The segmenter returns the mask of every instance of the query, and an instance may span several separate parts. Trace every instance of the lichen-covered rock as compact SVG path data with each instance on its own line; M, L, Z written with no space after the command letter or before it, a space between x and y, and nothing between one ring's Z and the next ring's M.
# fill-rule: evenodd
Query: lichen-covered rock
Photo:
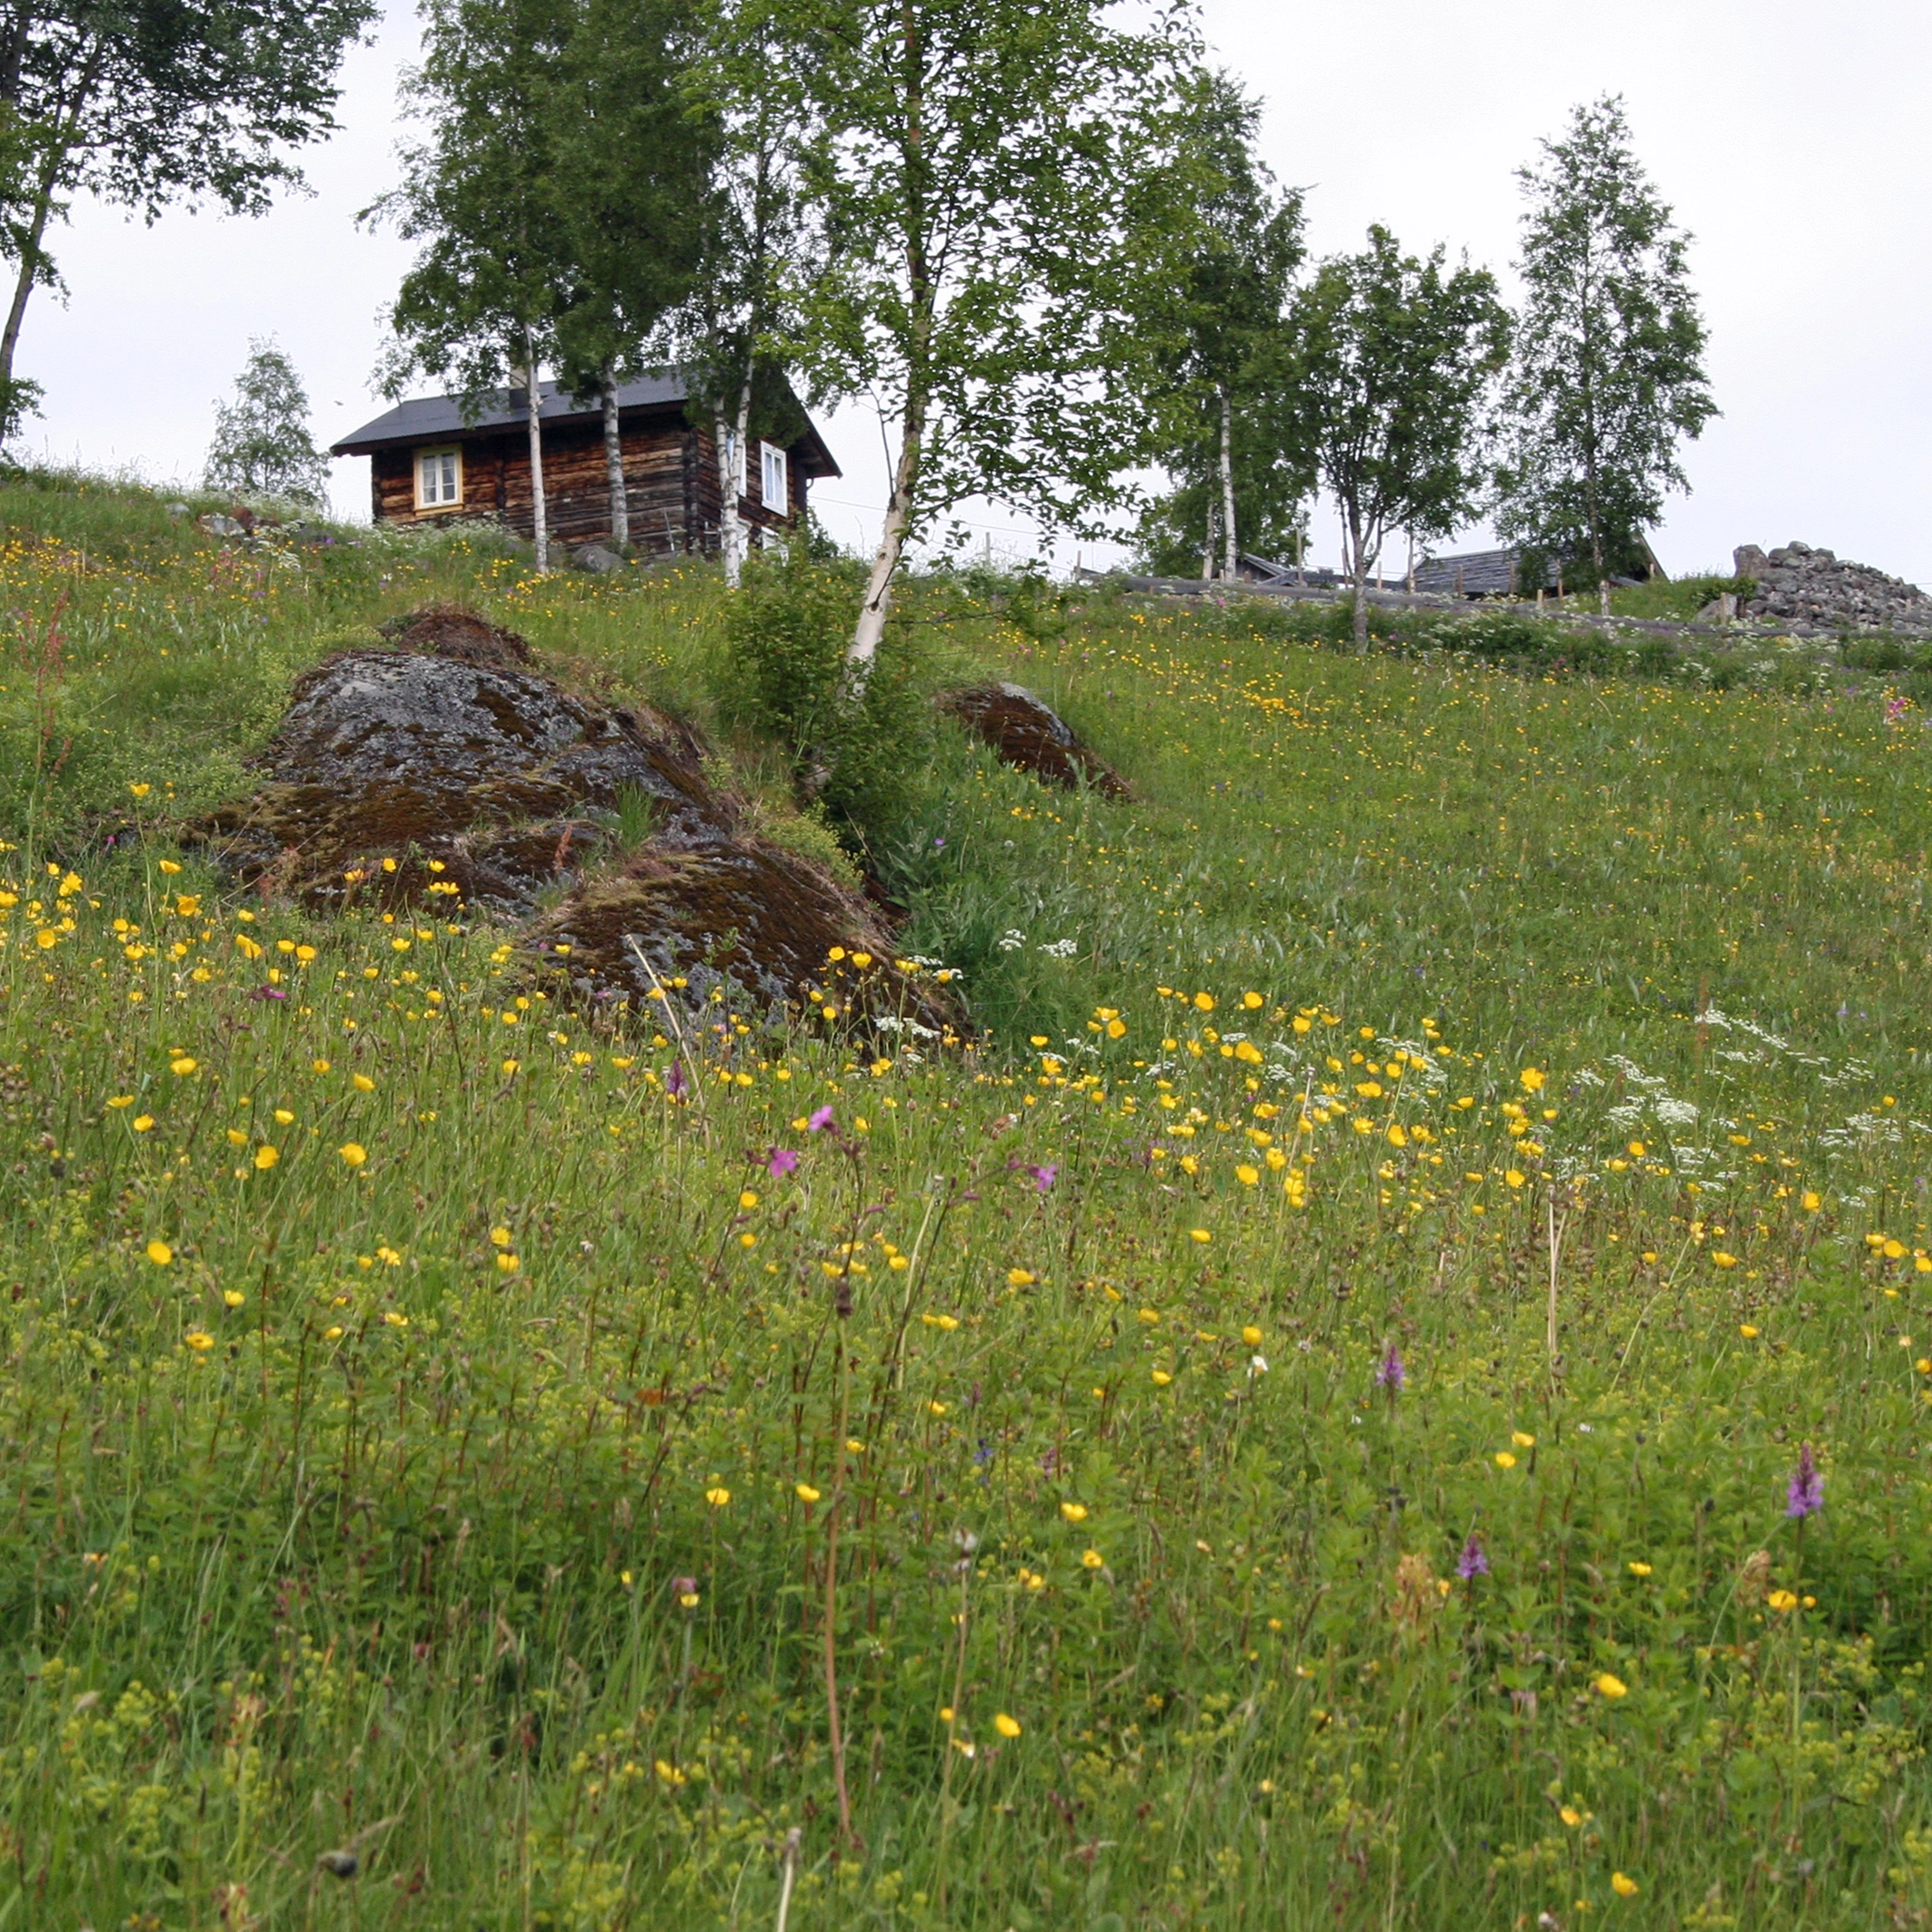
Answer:
M890 937L865 902L797 854L757 839L740 838L682 849L653 843L616 871L588 877L565 900L525 932L525 946L550 958L579 1003L623 1003L641 1013L671 997L710 1024L731 1014L772 1024L792 1011L836 1023L854 1020L925 1039L950 1033L957 1012L943 985L897 965Z
M388 627L394 646L344 652L299 679L279 729L256 761L265 780L252 796L212 815L193 835L240 880L325 910L361 903L475 911L524 926L522 940L575 996L642 1011L653 991L670 993L700 1018L719 1004L768 1020L830 988L838 1015L944 1030L955 1013L947 993L898 970L880 916L864 899L799 856L745 832L739 803L706 781L701 742L689 729L643 707L603 707L540 674L523 640L462 610L438 606ZM833 950L868 961L858 979Z
M396 648L352 651L331 659L300 679L279 730L257 761L266 781L251 799L215 814L199 831L204 843L241 877L325 908L357 897L400 903L428 890L503 917L532 911L542 893L611 842L627 807L635 823L648 808L654 833L684 842L731 835L736 817L701 779L700 748L687 731L643 709L604 708L530 671L522 641L473 619L463 624L443 613L400 635Z
M1075 789L1083 783L1105 797L1120 800L1131 795L1126 784L1108 764L1092 752L1045 702L1022 686L1004 681L943 693L937 701L941 710L956 719L991 747L1004 763L1055 785Z

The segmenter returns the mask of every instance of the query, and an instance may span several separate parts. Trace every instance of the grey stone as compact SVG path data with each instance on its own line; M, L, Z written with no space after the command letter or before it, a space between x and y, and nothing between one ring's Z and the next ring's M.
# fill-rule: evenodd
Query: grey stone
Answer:
M178 519L191 514L191 506L185 502L177 500L167 503L165 507L166 513L172 518Z
M626 566L624 558L617 552L601 544L593 543L585 546L575 552L572 559L576 567L595 574L604 575L623 571Z
M1744 617L1781 625L1798 635L1851 630L1890 630L1915 634L1932 634L1932 598L1912 585L1861 564L1839 559L1832 550L1794 541L1766 554L1754 545L1740 546L1733 554L1737 574L1754 579L1756 592L1739 612Z

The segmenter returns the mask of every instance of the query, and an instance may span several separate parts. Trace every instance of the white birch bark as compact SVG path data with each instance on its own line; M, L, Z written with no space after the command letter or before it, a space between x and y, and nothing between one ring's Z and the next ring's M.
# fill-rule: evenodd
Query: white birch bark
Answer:
M548 538L540 415L541 394L534 347L527 332L523 374L528 412L528 434L531 476L533 535L536 568L539 574L548 570Z
M1232 407L1230 395L1224 385L1220 394L1221 412L1220 477L1222 489L1223 562L1223 576L1232 582L1237 576L1238 540L1232 462Z
M891 586L909 528L913 490L918 474L924 413L909 408L906 429L880 541L871 567L849 657L864 671L875 657L889 614Z
M614 371L607 367L604 374L603 411L604 441L610 500L611 542L619 552L627 551L630 541L627 489L623 468L619 411Z

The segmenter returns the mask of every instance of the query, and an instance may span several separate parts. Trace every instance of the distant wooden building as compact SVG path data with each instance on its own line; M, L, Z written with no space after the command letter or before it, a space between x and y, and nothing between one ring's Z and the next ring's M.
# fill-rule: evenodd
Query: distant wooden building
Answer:
M487 395L473 421L466 419L458 397L438 396L404 401L332 447L331 454L370 456L373 517L379 522L430 522L447 517L484 518L528 538L534 530L527 403L520 389ZM617 390L621 446L633 548L649 554L716 551L723 505L713 427L688 407L688 386L675 370L626 383ZM610 502L602 405L596 398L579 399L549 381L541 385L539 403L547 527L552 540L576 546L611 538ZM755 531L788 532L804 518L808 481L842 473L801 407L794 412L802 431L783 445L753 438L741 471L740 518Z
M1546 563L1540 585L1531 579L1519 548L1504 548L1416 561L1413 584L1415 592L1474 598L1533 596L1538 589L1554 592L1559 588L1560 574L1555 563ZM1574 571L1563 587L1574 593L1587 588L1594 595L1594 584L1585 565ZM1650 576L1663 574L1646 541L1639 537L1635 543ZM1390 576L1390 587L1405 587L1406 576ZM1616 576L1612 583L1625 584L1638 580Z

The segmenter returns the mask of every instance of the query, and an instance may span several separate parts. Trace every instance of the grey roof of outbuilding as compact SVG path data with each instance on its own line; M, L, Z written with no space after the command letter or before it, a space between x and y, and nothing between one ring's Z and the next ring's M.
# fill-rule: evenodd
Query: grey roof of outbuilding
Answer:
M527 424L528 408L521 390L500 389L483 393L469 414L455 395L406 399L330 447L332 456L366 455L385 449L434 441L461 441L500 433L505 428ZM655 371L617 387L620 415L667 414L682 408L689 399L690 388L680 371ZM603 407L597 398L579 398L551 380L539 385L539 421L545 425L598 421ZM839 476L842 472L814 426L807 423L805 433L791 446L802 455L801 470L808 476Z
M1469 595L1507 595L1537 587L1517 584L1522 552L1512 547L1459 556L1419 560L1414 566L1414 589L1419 593L1444 593ZM1553 587L1556 580L1554 566L1547 566L1546 587ZM1404 579L1400 575L1393 580L1399 585Z

